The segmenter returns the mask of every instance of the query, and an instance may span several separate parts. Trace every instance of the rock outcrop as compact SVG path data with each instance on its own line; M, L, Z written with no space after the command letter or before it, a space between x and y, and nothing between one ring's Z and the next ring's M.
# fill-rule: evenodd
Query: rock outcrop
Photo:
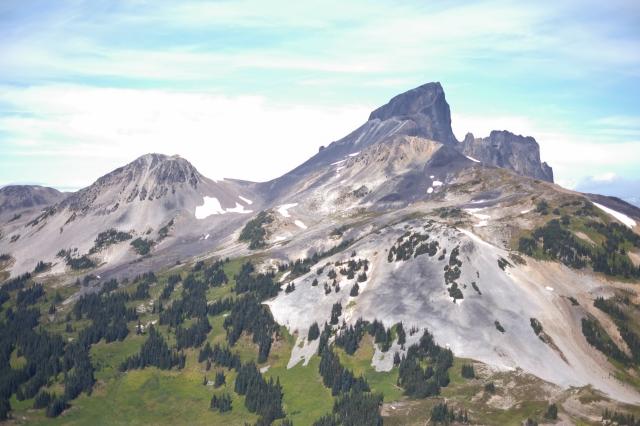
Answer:
M504 131L492 131L487 138L475 138L471 133L467 134L463 142L458 146L461 152L474 159L493 166L509 169L521 175L547 181L553 183L553 169L545 162L541 162L539 145L533 137L527 137Z
M382 121L394 119L405 123L397 130L396 134L412 136L417 136L447 144L455 144L457 141L452 131L450 109L445 97L444 90L439 82L431 82L396 96L386 104L373 111L370 115L369 121L377 120Z

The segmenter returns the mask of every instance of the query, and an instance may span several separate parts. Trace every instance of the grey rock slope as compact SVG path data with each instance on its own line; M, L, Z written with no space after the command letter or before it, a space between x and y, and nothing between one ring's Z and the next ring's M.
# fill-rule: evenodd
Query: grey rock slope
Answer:
M440 83L428 83L392 98L388 103L372 112L368 121L350 134L326 147L322 147L317 154L301 165L281 177L269 182L259 184L261 190L271 201L291 194L290 187L314 174L318 171L376 144L391 140L393 136L415 136L453 146L457 143L451 128L450 110Z
M351 231L349 236L362 232L354 246L317 264L309 274L295 279L295 291L288 293L281 292L269 305L277 320L299 336L296 346L304 347L308 328L315 322L322 324L328 319L334 303L341 303L344 311L340 320L352 325L359 318L382 321L387 327L402 321L406 328L430 329L439 343L452 349L456 355L476 359L501 370L521 369L563 387L591 385L617 399L631 403L640 403L640 394L628 388L609 375L609 367L595 350L589 346L580 332L580 318L587 313L583 308L573 307L565 295L573 295L584 301L603 291L603 283L594 277L585 276L560 265L546 265L530 260L524 265L513 265L502 270L496 260L509 257L508 251L485 242L463 226L455 227L438 224L423 218L398 221L399 215L378 218L369 232L365 229ZM432 256L424 254L406 259L389 261L388 250L407 238L407 234L423 235L427 242L439 243L437 253ZM350 291L356 282L339 273L336 284L327 276L331 270L339 271L350 260L369 261L366 281L359 283L359 294L354 297ZM459 250L460 276L456 279L465 298L453 300L444 272L451 263L451 252ZM378 349L371 364L378 370L390 370L394 351L404 353L406 348L397 347L385 354ZM554 343L548 344L540 340L531 329L530 318L538 318ZM502 333L495 328L497 320L506 331ZM292 354L292 364L302 359Z
M546 162L541 162L539 145L534 138L514 134L508 131L492 131L487 138L475 138L469 132L459 147L464 154L484 163L512 170L521 175L553 182L553 170Z
M320 170L372 146L392 140L394 136L412 136L434 141L458 150L467 156L477 159L486 165L510 169L521 175L553 182L553 174L551 168L545 163L541 163L538 143L531 137L517 136L505 131L493 131L488 138L475 139L471 134L461 143L456 140L452 130L450 108L440 83L432 82L410 90L394 97L386 104L373 111L366 122L354 131L341 139L321 148L317 154L296 168L282 176L269 182L258 184L259 190L270 202L292 195L291 187L315 174Z
M148 154L100 178L93 184L48 207L44 210L1 224L4 238L0 239L0 252L11 254L16 260L11 272L17 274L31 270L39 260L55 263L52 273L61 273L66 269L63 261L55 255L62 249L74 251L78 256L90 253L97 263L111 266L136 260L137 256L126 241L98 251L94 250L95 240L99 233L112 229L130 233L133 238L141 237L153 242L154 250L168 250L171 246L189 241L192 247L185 255L194 255L212 248L213 240L206 236L213 233L212 229L232 232L253 210L252 204L259 207L261 202L246 182L226 180L216 182L203 176L187 161L179 157L156 154Z
M61 201L65 196L65 194L53 188L46 187L35 185L11 185L0 188L0 215L10 212L16 212L29 209L51 205Z
M581 331L581 319L588 315L597 316L608 327L615 327L600 316L592 301L599 296L610 297L616 289L638 296L634 284L618 282L584 270L577 271L559 264L514 256L509 241L521 231L538 226L541 214L535 211L537 200L544 199L562 203L579 200L586 202L585 197L544 181L526 178L506 169L485 167L468 159L456 171L449 169L440 176L431 166L449 155L445 145L415 137L397 137L393 140L369 148L341 163L338 180L346 191L339 197L335 189L319 187L314 191L302 192L285 211L273 209L275 220L268 228L268 249L260 254L266 268L328 251L332 256L318 258L305 275L283 278L282 287L295 282L294 292L282 292L268 303L276 319L298 337L289 365L308 361L315 343L305 339L310 324L328 322L334 303L341 303L343 311L338 323L354 324L358 318L381 321L389 327L402 320L406 328L430 329L439 343L450 347L456 355L481 361L500 370L523 370L564 388L590 385L617 400L640 404L640 394L615 378L614 370L603 355L587 343ZM385 194L399 194L398 186L386 173L398 176L429 174L424 183L416 180L417 191L400 195L409 202L389 202ZM352 279L341 272L349 262L368 261L368 269L356 295L351 292L359 272ZM368 178L380 177L378 185L370 184L371 193L359 199L348 192L366 170ZM377 347L371 364L378 370L390 370L394 352L404 350L397 345L385 355ZM539 320L549 338L542 341L531 328L531 318ZM431 184L432 192L411 200L408 194L425 193L423 184ZM218 255L231 255L248 252L230 247ZM457 264L460 272L447 277L447 271ZM454 300L454 281L463 298ZM430 254L424 245L434 243L436 249ZM406 251L400 259L396 254L402 245ZM330 271L338 273L335 282ZM342 251L331 250L346 245ZM505 331L498 330L496 320Z

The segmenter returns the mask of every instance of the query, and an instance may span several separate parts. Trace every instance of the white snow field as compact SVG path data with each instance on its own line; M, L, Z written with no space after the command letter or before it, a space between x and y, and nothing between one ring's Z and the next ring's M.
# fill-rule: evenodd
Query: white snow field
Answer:
M212 215L217 214L224 214L225 212L221 205L219 201L216 197L209 197L205 196L203 205L196 207L195 212L195 217L198 219L204 219Z
M246 214L251 213L254 211L245 209L245 207L237 202L235 207L231 208L223 209L219 201L216 197L210 197L204 196L204 204L196 207L195 214L196 219L204 219L212 215L219 215L229 213L237 213Z
M289 203L291 204L286 204L279 206L278 206L277 210L283 217L287 218L291 217L290 212L289 214L288 210L298 205L298 203Z
M609 208L603 205L594 202L593 204L622 223L630 228L635 228L636 224L635 220L624 214Z

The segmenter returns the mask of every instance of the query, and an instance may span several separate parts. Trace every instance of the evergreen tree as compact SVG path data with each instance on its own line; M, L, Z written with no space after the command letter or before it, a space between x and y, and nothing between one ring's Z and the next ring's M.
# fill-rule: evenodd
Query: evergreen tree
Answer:
M154 366L160 369L169 369L175 366L179 368L184 365L185 359L185 355L170 350L162 335L159 334L152 325L149 328L149 337L142 346L139 353L128 358L121 364L120 369L122 371L145 368L147 366Z
M556 420L558 416L558 410L557 405L552 403L548 407L546 412L544 416L547 419L552 420Z
M406 342L406 335L402 322L398 322L396 326L396 332L398 343L403 348Z
M466 364L461 367L461 373L462 377L469 379L471 379L475 378L475 373L473 365L469 364Z
M308 341L310 342L318 338L320 334L320 331L317 322L314 322L309 329L308 334Z
M340 303L338 301L338 303L333 304L331 313L330 324L334 325L338 324L339 318L341 316L342 312L342 307Z
M51 394L45 391L40 391L36 396L34 399L33 407L34 409L38 409L47 407L52 400L55 399L55 395L51 395Z
M226 378L225 380L225 375L223 371L217 371L215 377L214 382L214 386L217 388L225 384Z
M11 410L11 406L9 400L5 398L0 398L0 421L3 421L9 419L9 414Z
M51 401L47 407L46 412L46 416L52 418L59 416L64 410L68 408L69 405L65 399L60 397L57 397Z
M351 297L355 297L358 296L359 292L359 286L357 282L355 282L350 291L350 295Z
M231 397L228 393L224 393L219 396L215 395L211 398L210 407L213 410L217 410L221 413L231 411L232 407L232 402Z

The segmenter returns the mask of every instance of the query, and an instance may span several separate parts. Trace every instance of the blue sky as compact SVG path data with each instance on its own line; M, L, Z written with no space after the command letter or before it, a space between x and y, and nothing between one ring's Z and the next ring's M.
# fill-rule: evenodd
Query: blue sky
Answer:
M0 183L37 183L72 189L88 185L97 177L149 151L183 155L207 176L265 180L278 176L317 152L317 148L343 136L366 120L367 113L396 94L429 81L441 81L452 109L454 131L460 140L468 130L483 137L492 129L506 129L536 137L542 148L542 157L554 167L558 183L574 188L597 190L631 198L640 194L640 4L636 1L543 1L534 3L494 1L262 1L42 1L6 0L0 3Z

